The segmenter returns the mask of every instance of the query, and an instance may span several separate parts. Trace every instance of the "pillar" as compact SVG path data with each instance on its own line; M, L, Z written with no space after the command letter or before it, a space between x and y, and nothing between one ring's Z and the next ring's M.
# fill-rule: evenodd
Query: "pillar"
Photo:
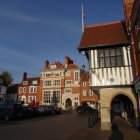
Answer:
M101 107L101 130L111 130L111 118L110 115L111 117L110 112L110 107Z

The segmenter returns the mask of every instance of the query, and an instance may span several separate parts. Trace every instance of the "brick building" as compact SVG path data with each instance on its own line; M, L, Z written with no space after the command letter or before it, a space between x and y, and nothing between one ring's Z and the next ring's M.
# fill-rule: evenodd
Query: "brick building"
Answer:
M36 102L40 103L41 99L40 88L40 77L32 78L27 78L27 73L25 73L27 72L23 73L23 76L22 83L18 85L18 100L20 101L24 101L24 104L29 104L34 102L38 103Z
M34 78L27 78L27 73L23 73L23 79L21 84L19 84L18 93L18 99L25 102L25 104L29 104L33 102L37 103L37 102L41 105L55 105L62 108L63 109L67 109L71 108L73 109L78 106L82 104L82 102L88 102L89 104L93 104L98 101L98 99L95 94L91 93L89 87L89 82L88 73L86 72L75 64L73 62L67 55L65 58L65 64L61 64L61 63L57 61L51 64L50 65L48 60L44 62L44 68L40 73L40 77Z

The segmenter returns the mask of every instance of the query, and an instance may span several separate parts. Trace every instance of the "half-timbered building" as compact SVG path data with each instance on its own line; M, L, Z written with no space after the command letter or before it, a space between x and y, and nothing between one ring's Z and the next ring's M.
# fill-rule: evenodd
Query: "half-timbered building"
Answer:
M89 26L85 26L84 30L80 44L78 48L80 52L84 51L87 57L89 62L90 84L90 88L100 97L101 115L101 130L107 130L111 128L111 121L114 115L114 114L118 114L126 119L131 121L133 124L137 125L137 119L133 119L138 117L137 106L137 102L136 97L133 91L133 87L132 83L133 79L132 67L131 56L131 45L128 37L126 25L125 21L119 21L115 22L93 25Z

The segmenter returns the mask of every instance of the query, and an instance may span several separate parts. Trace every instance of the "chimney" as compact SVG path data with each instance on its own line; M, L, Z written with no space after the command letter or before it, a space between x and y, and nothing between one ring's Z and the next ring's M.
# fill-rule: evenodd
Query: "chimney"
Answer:
M71 59L67 56L65 56L65 65L69 66L67 65L72 64L73 64L73 60Z
M48 70L47 69L49 65L49 61L47 59L44 63L44 70Z
M25 72L24 71L22 81L24 81L27 77L27 73Z

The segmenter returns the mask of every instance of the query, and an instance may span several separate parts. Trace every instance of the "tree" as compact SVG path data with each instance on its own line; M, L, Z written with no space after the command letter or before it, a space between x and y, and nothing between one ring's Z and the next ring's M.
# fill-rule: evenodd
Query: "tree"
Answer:
M13 79L11 74L9 72L5 71L4 70L1 74L0 72L0 79L4 80L3 81L3 83L6 87L7 86L12 83Z

